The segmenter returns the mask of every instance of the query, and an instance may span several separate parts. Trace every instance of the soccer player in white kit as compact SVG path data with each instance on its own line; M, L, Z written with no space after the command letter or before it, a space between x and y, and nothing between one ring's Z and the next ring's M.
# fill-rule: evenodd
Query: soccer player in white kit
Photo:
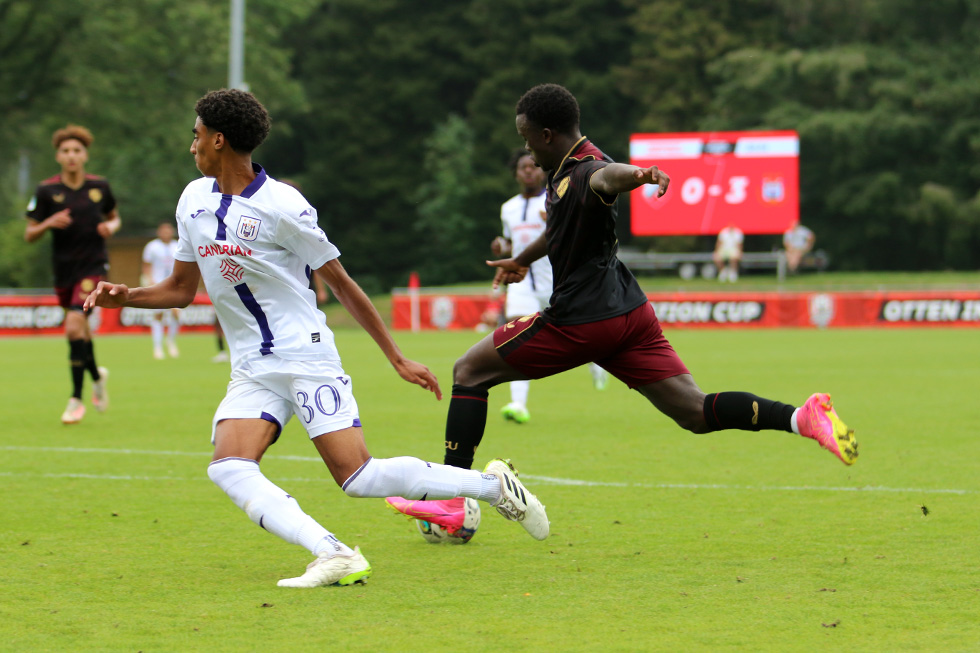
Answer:
M177 246L177 242L174 238L174 228L169 222L158 224L156 239L150 241L144 248L142 255L142 270L141 285L146 286L161 282L172 273ZM179 356L179 350L176 344L176 338L179 328L179 309L174 308L166 311L155 311L150 324L154 358L158 360L164 359L164 327L167 332L167 349L171 357L175 358Z
M517 150L510 164L521 191L501 206L502 235L492 243L491 248L496 257L515 257L544 233L546 228L546 208L545 173L525 150ZM550 260L545 256L532 263L526 277L518 283L507 286L504 315L508 322L548 308L553 290L553 275ZM510 382L511 401L500 410L504 418L522 424L529 420L530 414L527 408L530 381L521 380ZM596 388L602 390L608 386L608 374L598 365L590 362L589 367Z
M213 457L207 475L259 526L291 543L305 547L316 557L300 577L280 580L279 586L303 587L364 582L372 569L358 547L350 548L303 511L295 499L266 478L259 469L260 459L293 414L299 418L336 482L352 497L475 498L489 503L508 519L518 521L536 540L548 537L549 525L543 505L523 486L507 460L490 461L483 473L403 457L380 459L369 456L350 379L343 368L332 335L308 285L311 273L320 274L336 297L376 342L401 377L442 397L437 379L423 364L404 358L370 300L340 265L339 251L317 225L317 212L297 190L275 180L250 158L269 132L269 113L250 93L234 89L211 92L197 102L191 154L204 177L187 184L176 212L179 239L172 276L152 286L129 289L126 285L101 282L85 301L85 306L165 308L189 304L202 277L228 341L232 360L231 382L212 422Z

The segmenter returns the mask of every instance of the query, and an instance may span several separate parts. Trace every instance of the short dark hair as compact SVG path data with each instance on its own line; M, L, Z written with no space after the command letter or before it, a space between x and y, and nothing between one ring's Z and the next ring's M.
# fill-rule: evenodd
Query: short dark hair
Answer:
M516 106L516 115L524 114L528 120L542 128L548 128L558 132L567 134L573 133L579 125L580 115L579 105L573 94L560 85L548 83L535 86L529 90L521 97Z
M251 153L262 143L269 134L271 121L267 110L251 93L235 89L223 89L210 92L198 100L194 109L204 125L210 130L222 133L228 141L233 150L240 153Z
M530 157L531 153L525 148L520 148L513 151L509 160L509 168L512 174L516 174L518 165L521 159L526 156Z

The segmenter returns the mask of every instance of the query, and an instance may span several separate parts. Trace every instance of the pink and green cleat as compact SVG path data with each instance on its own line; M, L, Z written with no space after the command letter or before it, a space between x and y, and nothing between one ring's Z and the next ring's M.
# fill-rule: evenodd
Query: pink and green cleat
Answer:
M800 408L797 419L797 425L801 435L814 439L824 448L833 453L847 465L853 464L858 456L858 445L854 435L854 430L847 427L839 417L833 407L830 395L826 393L814 393Z

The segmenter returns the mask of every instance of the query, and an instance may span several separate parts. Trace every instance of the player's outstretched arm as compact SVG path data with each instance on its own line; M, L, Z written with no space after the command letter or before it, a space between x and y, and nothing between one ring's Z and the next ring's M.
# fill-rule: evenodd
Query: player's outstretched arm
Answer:
M190 304L196 294L200 279L200 272L197 264L175 260L172 274L161 282L147 287L130 288L124 284L115 284L101 281L83 303L86 310L98 306L117 308L125 306L156 309L175 308L182 308Z
M316 271L326 283L336 298L376 342L400 376L404 379L434 393L437 399L441 400L442 394L436 376L424 365L406 358L395 342L374 305L360 287L347 273L338 259L333 259L325 264Z
M659 186L657 197L663 196L666 192L670 181L669 176L656 166L645 168L619 163L610 163L594 173L590 179L590 185L595 191L611 196L631 191L645 184L653 184Z

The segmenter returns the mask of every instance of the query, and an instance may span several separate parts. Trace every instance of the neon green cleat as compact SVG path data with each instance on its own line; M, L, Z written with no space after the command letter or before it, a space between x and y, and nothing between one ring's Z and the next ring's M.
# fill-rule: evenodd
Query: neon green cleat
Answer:
M502 416L507 420L513 421L518 424L524 424L530 419L530 415L526 407L520 404L512 402L502 407L501 412Z

